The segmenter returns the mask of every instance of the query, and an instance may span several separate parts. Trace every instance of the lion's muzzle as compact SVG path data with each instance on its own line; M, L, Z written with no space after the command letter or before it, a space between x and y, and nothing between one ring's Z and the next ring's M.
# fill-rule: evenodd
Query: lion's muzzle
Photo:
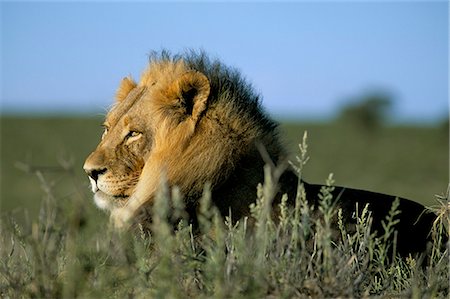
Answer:
M96 169L94 168L89 168L85 163L84 169L87 174L89 177L91 179L96 182L97 182L99 176L105 173L107 169L105 168Z
M89 178L91 185L93 193L94 193L99 190L98 186L97 181L98 183L99 176L105 173L107 169L105 168L93 168L88 166L87 163L84 165L84 169Z

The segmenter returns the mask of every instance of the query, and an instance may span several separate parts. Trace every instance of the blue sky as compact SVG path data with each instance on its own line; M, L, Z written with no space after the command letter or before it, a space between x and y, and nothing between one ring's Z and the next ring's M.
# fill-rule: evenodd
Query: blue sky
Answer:
M262 95L264 105L271 114L308 119L334 116L342 105L372 90L382 90L394 96L393 116L396 120L411 122L428 122L448 116L448 16L449 10L447 1L401 2L337 2L196 3L50 2L1 2L1 88L2 112L69 112L94 114L104 111L111 103L118 83L122 77L130 74L137 79L147 63L147 55L150 51L165 48L175 53L188 48L201 49L240 69Z

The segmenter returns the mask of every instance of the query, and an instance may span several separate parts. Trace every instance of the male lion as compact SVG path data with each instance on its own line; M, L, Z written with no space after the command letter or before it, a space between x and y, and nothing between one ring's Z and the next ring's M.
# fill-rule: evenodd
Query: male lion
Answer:
M152 55L149 65L138 83L127 77L121 83L116 95L116 102L106 117L102 139L95 151L86 160L84 168L91 181L95 202L101 209L110 210L117 226L129 222L142 207L151 205L163 177L170 186L178 186L182 194L191 220L196 222L196 210L206 182L210 184L214 203L223 215L231 214L236 219L249 215L249 205L256 199L256 185L264 180L263 166L270 160L278 164L286 165L287 154L277 134L277 124L265 114L259 103L259 96L235 69L229 68L218 61L209 59L204 53L197 54L192 52L179 56L172 56L166 53ZM401 220L396 227L398 234L398 253L405 254L424 251L435 214L425 213L423 205L404 199L400 199ZM373 216L373 230L383 231L381 221L388 212L395 197L364 191L336 187L333 193L337 206L343 209L345 222L351 224L356 202L363 208L368 203ZM279 178L278 191L274 203L279 202L281 194L287 194L291 205L294 201L299 179L294 171L287 168ZM320 186L303 182L309 204L317 205Z

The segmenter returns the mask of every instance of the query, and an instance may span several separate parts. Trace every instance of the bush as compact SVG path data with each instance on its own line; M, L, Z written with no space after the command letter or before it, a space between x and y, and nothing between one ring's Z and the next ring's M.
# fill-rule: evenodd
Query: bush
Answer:
M338 119L341 122L350 124L354 126L357 126L366 131L372 132L377 129L385 123L387 114L392 105L392 98L386 93L377 92L379 93L370 93L357 99L356 103L350 104L342 109Z

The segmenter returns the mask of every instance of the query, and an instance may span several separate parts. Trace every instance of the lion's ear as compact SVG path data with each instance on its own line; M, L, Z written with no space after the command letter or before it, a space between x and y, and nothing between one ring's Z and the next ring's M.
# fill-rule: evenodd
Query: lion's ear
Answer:
M123 101L126 98L130 92L132 90L137 86L135 82L130 78L132 77L126 77L124 78L123 78L116 93L116 100L119 102Z
M210 83L207 77L203 74L199 72L195 71L189 71L181 76L177 81L178 93L187 113L196 121L201 114L205 110L207 105L207 101L210 91Z

